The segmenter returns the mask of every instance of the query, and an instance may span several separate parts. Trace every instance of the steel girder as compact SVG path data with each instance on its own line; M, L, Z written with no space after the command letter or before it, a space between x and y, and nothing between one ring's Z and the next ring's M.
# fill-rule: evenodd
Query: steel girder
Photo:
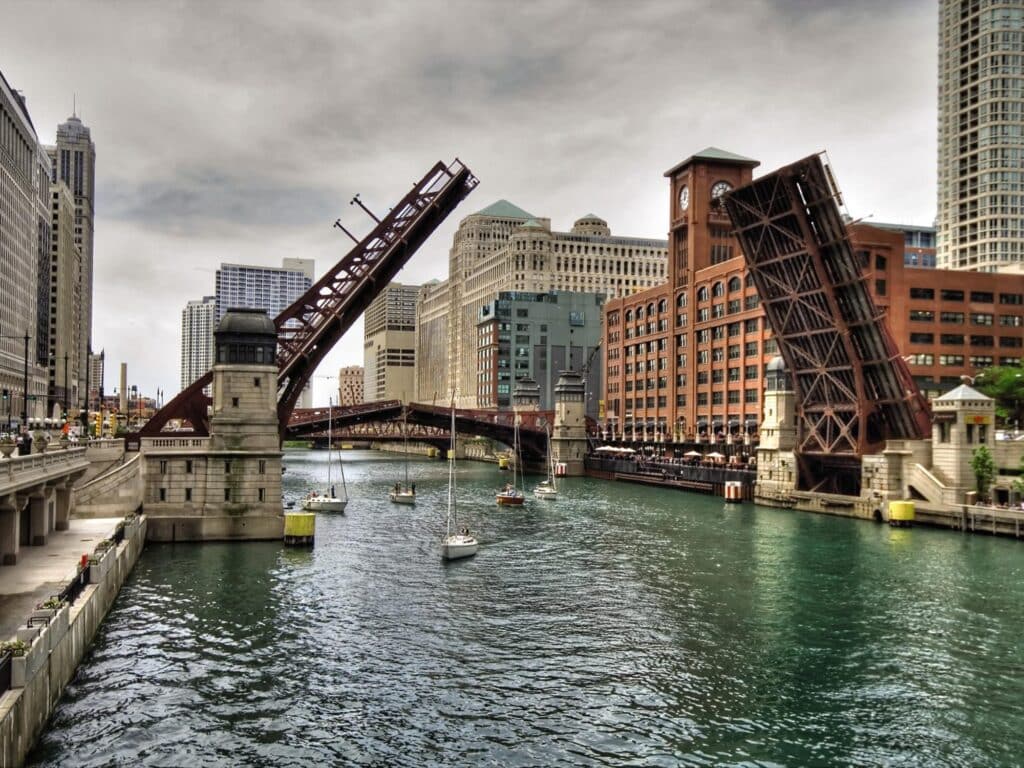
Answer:
M922 438L929 432L929 410L895 344L884 317L875 306L849 242L829 171L818 155L814 155L760 178L728 195L724 202L792 381L797 400L799 456L820 458L820 468L841 456L856 457L879 450L887 438ZM825 478L805 478L810 486Z
M479 182L458 159L448 166L438 162L376 225L373 230L302 296L275 318L278 335L278 411L280 430L283 438L292 411L301 392L324 357L423 243ZM196 434L209 435L209 398L202 391L212 380L212 372L208 373L185 389L152 417L138 434L155 437L172 418L190 421Z

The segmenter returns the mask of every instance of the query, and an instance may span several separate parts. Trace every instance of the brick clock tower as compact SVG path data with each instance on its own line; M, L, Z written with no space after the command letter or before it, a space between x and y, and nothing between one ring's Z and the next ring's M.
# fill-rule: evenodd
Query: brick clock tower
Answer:
M720 198L728 192L751 181L757 160L710 147L685 159L665 173L670 183L667 283L605 304L606 421L615 438L631 441L664 442L714 438L717 434L739 440L760 422L760 375L763 365L762 320L755 289L746 280L745 263ZM750 375L756 376L756 384L744 385Z

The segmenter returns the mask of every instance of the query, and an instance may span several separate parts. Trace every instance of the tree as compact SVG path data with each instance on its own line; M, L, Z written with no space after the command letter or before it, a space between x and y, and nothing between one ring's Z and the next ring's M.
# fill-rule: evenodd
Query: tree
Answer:
M996 476L996 467L991 453L984 444L973 451L971 461L971 467L976 476L977 488L979 498L987 498L989 490Z
M1019 476L1013 480L1013 488L1019 497L1024 497L1024 455L1022 455L1019 464Z
M975 378L975 388L979 390L996 401L996 415L1002 422L1019 427L1024 421L1024 367L1001 366L986 369Z

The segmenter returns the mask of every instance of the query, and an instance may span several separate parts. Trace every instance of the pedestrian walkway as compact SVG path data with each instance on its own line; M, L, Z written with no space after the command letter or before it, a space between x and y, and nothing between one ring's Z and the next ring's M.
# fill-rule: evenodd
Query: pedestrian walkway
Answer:
M25 622L37 604L60 592L74 576L82 555L91 553L100 541L113 535L115 527L123 518L71 519L67 531L54 531L49 534L46 546L21 547L17 565L0 567L0 640L8 639L15 634L16 628Z

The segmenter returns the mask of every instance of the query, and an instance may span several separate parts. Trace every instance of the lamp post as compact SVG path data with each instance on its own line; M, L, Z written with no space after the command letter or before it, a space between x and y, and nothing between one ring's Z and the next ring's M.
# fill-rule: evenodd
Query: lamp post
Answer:
M130 388L131 397L130 397L128 405L129 417L129 426L131 421L131 401L138 397L138 389L137 385L132 385ZM138 403L136 403L137 409L141 410Z

